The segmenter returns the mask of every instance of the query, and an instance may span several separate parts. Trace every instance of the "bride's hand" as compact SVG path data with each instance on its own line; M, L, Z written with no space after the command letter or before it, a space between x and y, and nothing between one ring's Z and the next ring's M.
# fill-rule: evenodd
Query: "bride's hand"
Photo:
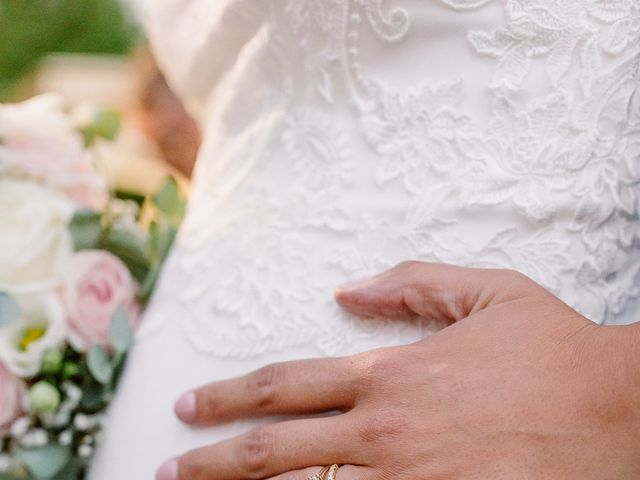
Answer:
M185 395L176 406L181 420L194 425L213 425L236 419L277 414L308 414L329 411L343 412L336 416L293 420L259 427L246 435L188 453L160 468L159 480L209 480L253 479L304 480L318 471L320 465L341 464L338 480L358 480L399 478L432 480L441 479L640 479L640 387L639 374L640 335L636 327L598 327L527 278L511 271L465 269L440 265L406 263L365 283L340 289L336 299L346 309L363 317L444 319L453 325L415 345L377 350L347 358L308 360L269 366L245 377L212 384Z

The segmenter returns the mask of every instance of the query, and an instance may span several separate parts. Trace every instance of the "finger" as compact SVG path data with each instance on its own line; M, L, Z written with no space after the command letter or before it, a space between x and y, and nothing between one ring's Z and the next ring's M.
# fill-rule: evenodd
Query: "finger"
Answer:
M311 465L353 462L361 455L356 445L357 440L349 441L349 422L343 416L338 417L290 421L259 427L247 434L218 444L189 452L178 459L179 480L229 480L253 478L265 478Z
M525 276L514 271L464 268L441 264L434 264L418 262L406 262L367 281L340 287L336 290L336 300L345 309L359 316L367 318L384 318L407 319L416 317L453 322L461 320L484 308L545 291Z
M346 465L339 468L335 476L335 480L374 480L376 477L372 468L368 467ZM307 480L321 471L323 467L313 467L289 472L273 477L267 480Z
M210 425L237 419L282 414L309 414L333 410L346 411L353 406L355 395L354 379L355 369L352 358L334 358L296 361L271 365L239 378L213 383L184 394L178 401L175 408L177 416L186 423L197 425Z

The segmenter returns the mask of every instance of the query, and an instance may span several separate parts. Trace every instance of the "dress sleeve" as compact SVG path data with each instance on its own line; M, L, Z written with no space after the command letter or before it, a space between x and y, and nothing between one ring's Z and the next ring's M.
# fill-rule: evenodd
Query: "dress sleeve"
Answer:
M244 45L254 36L267 12L267 1L243 0L147 0L145 7L145 22L149 40L159 65L171 86L194 117L201 122L208 100L227 72L232 69Z

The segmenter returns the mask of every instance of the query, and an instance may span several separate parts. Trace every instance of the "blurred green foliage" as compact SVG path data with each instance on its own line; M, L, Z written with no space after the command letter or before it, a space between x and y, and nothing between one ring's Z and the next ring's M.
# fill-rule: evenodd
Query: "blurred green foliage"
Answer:
M98 53L121 54L130 51L137 42L138 32L119 0L0 0L0 101L6 97L11 86L34 67L42 56L52 52Z

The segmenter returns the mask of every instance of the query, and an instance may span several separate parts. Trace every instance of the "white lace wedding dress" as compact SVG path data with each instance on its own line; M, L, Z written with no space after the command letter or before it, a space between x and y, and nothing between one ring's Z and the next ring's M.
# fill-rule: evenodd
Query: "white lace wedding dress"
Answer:
M344 315L333 302L332 289L342 282L370 275L407 259L514 268L527 274L595 321L618 323L640 319L637 304L640 265L638 203L640 188L640 4L633 0L151 0L148 18L152 43L171 82L201 122L204 134L188 216L149 310L109 420L104 441L91 474L91 480L151 480L158 463L185 450L243 432L252 424L247 421L212 429L193 430L179 424L172 414L173 401L184 391L199 384L244 373L268 363L304 357L349 354L379 346L411 342L428 333L429 326L363 321Z

